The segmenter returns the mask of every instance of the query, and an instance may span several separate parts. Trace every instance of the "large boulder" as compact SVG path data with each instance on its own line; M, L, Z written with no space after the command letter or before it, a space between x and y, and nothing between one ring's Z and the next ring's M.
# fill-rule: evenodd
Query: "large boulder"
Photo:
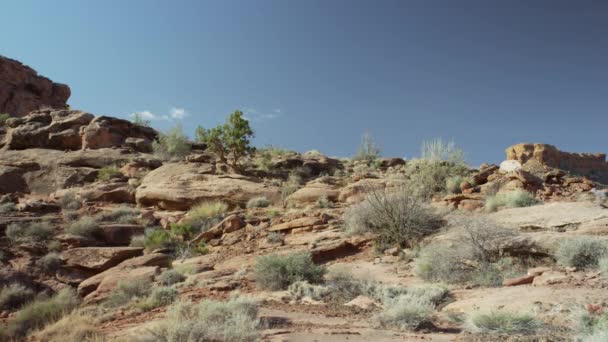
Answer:
M330 201L334 202L337 201L340 193L339 187L335 184L330 184L336 182L326 182L315 180L306 184L306 186L297 190L296 192L290 195L286 200L291 203L303 204L307 204L314 203L321 198L325 198Z
M26 193L30 191L23 177L23 171L20 169L15 167L5 166L0 165L0 194L13 193L17 192Z
M68 266L101 272L119 264L123 261L141 255L143 251L143 248L137 247L82 247L80 248L74 248L62 252L61 257L66 263Z
M220 200L234 206L244 206L251 197L264 196L270 199L278 197L278 188L264 183L256 179L236 174L216 175L214 166L210 164L196 163L171 163L153 170L144 177L141 184L136 190L136 201L143 206L156 206L163 209L176 210L185 210L198 203L204 201Z
M42 107L61 108L67 108L67 101L71 94L70 89L67 85L56 83L45 77L38 75L36 71L29 67L15 60L0 56L0 113L8 113L14 116L22 116L27 114Z
M82 147L84 148L95 149L127 145L141 152L151 152L151 142L156 139L157 133L153 128L138 125L126 120L105 116L99 116L92 120L87 126L83 128Z

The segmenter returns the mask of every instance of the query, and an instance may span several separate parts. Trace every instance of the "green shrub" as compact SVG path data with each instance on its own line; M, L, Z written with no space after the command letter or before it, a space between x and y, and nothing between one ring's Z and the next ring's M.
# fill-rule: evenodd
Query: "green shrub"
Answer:
M191 208L187 214L187 218L188 222L193 223L200 223L211 219L220 217L227 212L229 206L225 203L220 201L213 201L209 202L203 202Z
M486 197L485 202L485 207L486 211L490 212L494 212L500 207L510 207L508 208L526 207L534 205L538 203L538 200L534 196L534 195L524 190L515 190L510 192L493 195Z
M140 213L139 210L125 206L122 206L117 209L109 211L103 211L96 215L95 219L100 222L120 223L125 224L133 224L137 223L137 217Z
M291 284L298 281L307 281L313 284L322 282L323 276L326 271L324 267L315 265L310 254L304 253L295 253L286 255L277 255L275 254L262 256L258 258L254 267L254 277L257 283L261 288L274 291L285 289Z
M13 223L7 226L5 233L7 237L10 241L14 243L29 242L33 241L36 242L41 242L45 241L49 239L53 236L54 230L50 223L46 221L41 221L37 222L32 222L28 224L23 224Z
M434 309L434 305L429 301L422 297L407 294L401 296L389 303L385 303L385 306L383 310L377 317L377 319L382 326L394 326L404 330L415 330L419 328L425 323L430 321L430 317Z
M68 227L67 232L70 234L76 235L84 237L91 238L99 231L99 227L97 222L94 218L87 216L85 216L74 222Z
M62 264L62 260L57 252L52 252L45 255L36 261L36 265L43 271L48 273L55 272Z
M66 314L73 310L78 304L79 300L74 291L70 287L60 291L55 295L49 298L37 300L28 304L18 311L12 320L8 321L7 331L8 335L15 338L20 337L24 337L28 332L39 329L48 324L56 321Z
M580 269L597 268L600 260L601 259L608 256L608 244L604 241L599 240L589 237L578 237L576 238L562 241L557 249L555 257L560 264L567 266L571 266Z
M111 165L109 166L105 166L98 171L97 180L104 181L109 181L112 179L122 177L122 173L120 170L120 168L115 165Z
M141 298L146 297L149 293L152 286L151 281L147 279L134 279L136 280L119 281L115 290L110 293L106 300L106 305L113 307L118 307L126 305L130 302L135 298Z
M502 285L504 278L502 272L499 268L492 264L481 264L477 269L472 272L471 277L471 282L476 285L487 287L498 287Z
M99 342L104 341L103 336L97 329L98 323L92 316L92 315L79 310L75 310L54 323L47 325L40 331L31 336L33 341L58 342Z
M299 300L305 297L308 297L314 300L320 300L327 296L330 292L330 290L327 286L321 285L311 284L306 281L297 281L288 286L288 290L292 297Z
M283 235L281 233L275 232L271 232L267 235L266 240L267 242L271 244L283 244L285 239Z
M6 113L0 113L0 127L4 127L6 123L6 122L10 117L10 115Z
M68 191L60 198L58 202L62 209L69 210L77 210L81 208L82 204L80 200L78 200L76 195L72 191Z
M225 124L206 130L200 126L196 128L196 138L197 142L203 142L208 145L208 149L216 154L224 164L229 164L235 169L240 168L239 162L243 158L254 153L255 149L250 146L250 140L255 135L249 124L248 120L244 118L243 112L237 110L230 115Z
M264 208L269 206L270 202L267 198L263 196L258 196L260 197L255 197L250 199L247 203L247 208Z
M174 302L178 295L178 291L176 289L169 287L156 287L152 289L149 295L145 298L136 303L135 307L143 311L148 311L159 307L166 306Z
M169 308L165 319L152 328L153 335L163 341L206 341L229 342L253 342L258 340L258 330L259 324L257 303L252 300L242 297L235 297L226 302L221 302L209 300L204 300L197 304L181 301L174 304Z
M171 232L163 229L156 229L154 230L146 230L144 242L144 248L148 251L165 248L174 248L176 244L176 240Z
M344 218L346 229L348 233L369 232L376 233L379 245L398 245L402 247L413 246L422 238L438 230L441 226L441 217L434 210L423 203L420 198L410 193L405 188L400 191L393 193L377 190L370 190L364 200L358 204L351 206L345 211Z
M153 149L155 155L164 160L177 160L183 158L189 154L191 150L191 144L183 132L181 124L178 124L166 133L159 133L158 140L153 142Z
M0 213L7 213L11 212L16 211L16 207L14 203L9 202L7 203L0 204Z
M160 274L158 280L162 285L169 286L182 282L187 278L182 274L182 273L177 270L173 269L168 269L170 270L166 270Z
M439 194L447 192L447 186L448 180L459 176L464 177L469 173L468 167L463 163L459 163L430 159L414 159L407 162L405 169L405 174L408 180L409 187L409 191L412 192L425 199L430 199L435 194Z
M33 299L35 295L34 291L20 284L15 283L4 287L0 290L0 310L11 310L16 309L20 307L29 301Z
M461 183L465 181L467 179L466 178L460 175L456 175L451 177L446 180L446 191L452 194L457 194L461 193L461 189L460 187Z
M330 208L334 205L333 204L327 197L328 196L320 196L316 202L316 207L319 208Z
M300 187L303 181L301 176L297 173L293 171L290 173L286 182L284 182L280 189L281 195L282 200L285 201L289 196L297 191Z
M171 224L170 225L170 230L173 235L181 237L185 240L188 240L195 235L198 231L198 230L191 225L187 223L183 223L179 224L177 223L173 223Z
M600 258L598 262L598 266L601 273L604 278L608 278L608 256L603 256L605 257Z
M129 246L134 247L145 247L146 235L142 234L143 235L135 235L131 237L131 240Z
M483 333L504 334L532 334L538 331L543 326L534 315L525 313L523 314L504 311L494 311L489 313L476 313L471 316L468 323L468 329L473 332Z
M353 158L353 160L358 160L372 162L380 157L381 148L375 141L373 137L369 132L365 132L362 136L360 145L356 155Z

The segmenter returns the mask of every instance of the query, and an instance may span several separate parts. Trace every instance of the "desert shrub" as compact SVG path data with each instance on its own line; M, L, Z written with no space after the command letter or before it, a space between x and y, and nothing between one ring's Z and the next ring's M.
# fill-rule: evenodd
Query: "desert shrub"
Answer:
M105 166L98 170L97 180L104 181L108 181L115 178L122 177L122 174L119 168L115 165L111 165L109 166Z
M421 148L421 157L424 159L436 161L446 161L454 163L464 163L464 152L459 148L456 145L453 141L444 141L440 138L438 138L428 141L423 141Z
M170 269L163 272L159 275L158 280L162 285L169 286L182 282L183 282L186 278L182 273L177 270L173 269Z
M226 302L221 302L209 300L204 300L197 304L181 301L174 304L168 309L166 319L160 322L152 329L152 333L159 339L163 341L207 341L230 342L252 342L258 339L259 318L257 318L258 306L255 301L242 297L234 297Z
M461 193L461 189L460 186L462 182L466 180L466 178L460 175L456 175L451 177L446 180L446 189L449 193L456 194Z
M369 132L365 132L362 136L360 145L358 150L356 154L353 158L353 160L359 160L371 162L377 159L380 155L381 150L380 146L376 143L374 138Z
M257 283L261 288L273 291L285 289L290 285L298 281L307 281L313 284L322 282L326 269L313 263L310 253L295 253L286 255L278 255L274 254L262 256L258 258L254 267L254 277Z
M333 205L331 201L326 196L322 195L324 196L319 197L317 201L316 202L316 207L319 208L331 208Z
M143 235L135 235L131 237L131 240L129 246L134 247L145 247L146 235L142 234Z
M301 176L296 172L292 171L289 175L287 181L284 182L280 189L281 197L284 202L289 196L297 191L300 187L303 181Z
M4 127L6 123L6 122L10 117L10 115L6 113L0 113L0 127Z
M97 233L99 229L97 221L93 218L88 216L85 216L74 222L68 227L67 232L74 235L91 238Z
M78 199L77 200L76 194L71 191L68 191L60 198L58 202L61 207L62 208L68 210L77 210L81 208L82 204Z
M174 302L178 295L178 291L176 289L169 287L156 287L152 289L149 295L136 303L135 307L143 311L148 311L159 307L166 306Z
M288 286L288 290L292 297L296 299L301 299L305 297L308 297L314 300L321 300L329 294L330 290L327 286L321 285L311 284L306 281L297 281Z
M78 311L74 311L55 322L45 327L33 336L35 341L56 342L98 342L103 341L102 335L97 328L97 322L91 315Z
M181 239L187 240L194 236L198 231L193 225L186 223L174 223L170 224L170 230L173 235L178 236L183 238Z
M115 290L110 293L105 302L109 307L118 307L123 306L127 304L132 300L136 298L141 298L146 297L149 293L152 285L149 279L139 279L124 281L119 281L117 285Z
M423 297L416 296L409 294L398 296L395 300L385 304L383 311L376 317L380 324L384 326L395 326L403 330L414 330L419 328L425 323L430 321L430 317L434 309L434 305L429 301Z
M220 217L227 212L229 206L225 203L220 201L212 201L208 202L203 202L191 208L187 214L187 218L188 222L193 224L207 221L207 220Z
M45 241L49 239L53 236L54 231L52 226L49 222L45 221L40 221L38 222L32 222L28 224L23 224L13 223L7 226L5 233L11 242L15 243L26 242L30 241L41 242Z
M247 203L247 208L264 208L269 206L270 202L267 198L263 196L258 196L260 197L255 197L250 199Z
M0 204L0 213L7 213L11 212L16 211L16 207L14 203L8 202L6 203Z
M153 150L155 155L164 160L175 160L183 158L189 154L191 150L191 145L183 131L181 124L178 124L166 133L159 133L158 140L153 142Z
M360 295L370 295L375 292L376 284L370 281L365 281L356 279L347 271L340 269L332 270L327 274L325 284L330 290L330 296L333 301L342 302L350 301Z
M598 262L598 266L601 273L604 278L608 278L608 256L603 256L605 257L600 258Z
M370 190L365 199L360 203L349 207L344 214L344 219L347 232L351 233L364 232L372 232L377 234L379 244L384 245L396 244L402 247L415 245L420 239L438 230L441 226L441 217L435 211L424 204L420 198L403 189L399 192L389 193L385 190Z
M425 199L430 199L434 194L447 192L447 184L448 180L459 176L463 177L467 175L469 171L467 166L463 163L459 163L432 159L413 159L408 162L405 167L405 174L408 180L410 191Z
M61 265L62 263L62 259L61 259L59 254L55 252L52 252L45 255L36 261L36 265L43 271L48 273L56 271Z
M145 231L145 236L143 244L146 250L149 251L165 248L174 248L176 244L175 238L171 232L167 230L161 229L150 229Z
M0 310L11 310L16 309L20 307L29 301L33 299L35 295L34 291L20 284L15 283L4 287L0 290Z
M73 310L78 304L79 300L74 291L70 288L66 288L49 298L41 299L31 302L18 311L15 315L13 319L8 322L7 331L8 335L15 338L24 336L32 330L39 329L48 324L56 321L66 314Z
M542 326L541 322L532 314L524 313L517 313L505 311L495 311L488 313L477 313L472 315L468 322L468 329L473 332L484 333L511 334L532 334L539 330Z
M496 287L501 286L504 279L503 273L499 268L492 264L481 264L478 268L472 271L471 278L472 283L480 286L489 287Z
M485 205L486 211L490 212L494 212L500 207L510 207L508 208L526 207L534 205L538 203L538 200L532 194L527 191L518 189L510 192L497 194L486 197L485 201Z
M575 308L573 311L573 317L575 325L575 329L578 334L584 336L588 336L593 334L599 331L608 331L608 312L591 312L584 308Z
M266 240L267 242L273 244L283 244L285 239L283 235L281 233L275 232L271 232L267 235Z
M560 264L567 266L572 266L580 269L597 268L601 258L608 256L608 245L606 242L589 237L578 237L576 238L562 241L557 249L555 257Z
M139 210L125 206L122 206L118 208L110 211L103 211L96 215L95 218L97 221L104 222L131 224L137 223L137 217L140 213Z
M211 129L207 130L199 126L196 130L196 141L206 143L211 151L217 154L221 161L226 164L230 164L233 168L238 169L240 160L245 157L252 154L255 150L250 144L250 140L255 135L249 124L248 120L244 118L243 112L237 110L230 115L225 124Z

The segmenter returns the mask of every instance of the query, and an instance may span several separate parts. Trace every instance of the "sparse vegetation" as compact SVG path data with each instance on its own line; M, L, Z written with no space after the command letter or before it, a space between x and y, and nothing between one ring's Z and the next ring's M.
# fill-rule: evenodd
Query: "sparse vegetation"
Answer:
M6 328L6 333L9 337L14 338L24 337L28 332L39 329L48 324L56 321L74 309L78 304L78 297L71 288L67 288L60 291L55 295L49 298L40 299L29 303L19 310L9 322Z
M390 193L385 190L370 189L364 201L348 208L344 215L346 231L353 234L364 232L376 233L379 245L398 245L402 247L413 246L422 238L438 230L441 226L441 217L432 209L425 205L419 197L412 194L406 188Z
M0 127L4 127L6 125L6 121L10 118L10 115L7 113L0 113Z
M291 171L286 182L284 182L280 189L281 195L282 200L285 201L289 196L297 191L300 187L303 181L301 176L296 172Z
M267 235L266 240L267 242L273 244L283 244L285 239L283 235L281 233L275 232L271 232Z
M297 281L288 286L288 290L291 295L296 299L301 299L305 297L308 297L314 300L321 300L330 293L330 289L326 286L322 285L311 284L306 281Z
M81 201L78 200L76 196L72 191L68 191L60 198L58 202L62 209L67 210L76 210L80 209L82 205Z
M598 264L599 269L601 273L604 278L608 278L608 256L603 256L603 257L599 259Z
M219 201L211 201L209 202L203 202L191 208L188 213L187 218L188 222L194 224L199 223L199 224L211 219L220 217L228 211L228 205L223 202Z
M378 321L383 325L395 326L403 330L414 330L419 328L424 323L429 321L431 313L434 311L434 305L429 301L422 297L407 294L400 296L394 300L388 303L385 303L385 307L381 314L377 316Z
M102 167L104 168L99 169L97 177L98 180L106 182L112 180L112 179L122 177L122 172L121 174L120 168L115 165L111 165L107 166Z
M460 186L466 179L466 178L460 175L456 175L446 179L446 191L452 194L456 194L461 193L461 189Z
M166 286L170 286L184 281L186 278L182 273L177 270L173 269L169 269L160 274L158 278L159 283Z
M255 301L242 297L233 297L229 301L223 302L204 300L197 304L180 301L171 306L168 310L166 319L157 324L152 330L153 335L162 341L207 341L230 342L252 342L257 340L259 321L257 317L259 307Z
M533 315L528 313L517 313L505 311L494 311L487 313L476 313L471 316L468 323L468 329L473 332L496 334L532 334L538 331L542 326L541 322Z
M36 261L36 265L43 271L49 273L54 272L62 265L62 261L58 253L54 252L50 252L42 257Z
M157 141L153 141L153 148L155 155L164 160L178 160L183 158L191 152L191 144L183 131L181 124L178 124L166 133L160 133Z
M76 235L84 237L91 238L97 233L99 229L97 221L93 218L88 216L85 216L74 222L67 228L67 232L70 234Z
M306 253L294 253L286 255L278 255L274 254L262 256L258 258L254 267L254 275L256 282L260 288L275 291L289 288L288 286L298 281L307 281L312 284L321 283L326 270L321 266L315 265L310 255Z
M211 151L217 154L220 159L223 163L231 165L235 170L240 168L239 162L242 158L252 154L256 150L250 144L250 140L255 135L249 124L248 120L243 117L243 112L237 110L230 115L226 123L211 129L207 130L199 126L196 130L196 138L197 142L202 142L206 143Z
M370 162L372 162L377 159L380 155L381 150L380 146L376 143L374 138L369 132L365 132L362 136L360 145L356 155L353 158L353 160L360 160Z
M132 300L136 298L143 298L147 296L150 292L151 284L150 280L146 279L137 279L133 280L125 281L120 281L117 285L116 289L110 293L105 302L108 306L113 307L118 307L123 306L127 304Z
M45 327L34 335L35 340L50 342L98 342L103 341L101 333L98 332L97 327L97 321L89 314L76 310L60 319L56 322Z
M142 299L135 304L135 307L143 311L148 311L159 307L166 306L174 302L178 295L178 291L174 288L162 286L153 288L148 296Z
M38 221L40 222L22 223L24 224L13 223L7 226L5 233L6 235L12 243L33 242L42 242L50 239L53 235L54 230L50 223L46 221Z
M14 283L0 289L0 310L10 310L17 309L26 303L34 298L35 294L33 290L20 284Z
M538 203L538 200L534 196L534 195L524 190L513 190L515 191L488 196L485 201L485 207L487 212L495 212L498 208L503 207L515 208L520 207L526 207L534 205Z
M139 210L125 206L122 206L116 209L109 211L103 211L95 216L95 220L99 222L106 222L117 223L130 224L137 223L137 217L139 214Z
M0 204L0 213L7 213L11 212L16 211L16 207L14 203L8 202L6 203Z
M259 196L257 197L251 198L247 203L247 208L263 208L267 207L271 204L269 200L264 196Z
M456 144L452 141L444 141L440 138L436 138L429 141L423 141L421 149L421 157L424 159L434 161L445 161L456 164L464 164L464 151L456 146Z
M589 237L578 237L576 238L562 241L559 246L555 256L558 262L563 265L575 267L581 269L597 268L601 259L608 256L608 245L606 242Z
M331 201L326 197L328 196L320 196L316 202L316 207L319 208L331 208L333 205Z

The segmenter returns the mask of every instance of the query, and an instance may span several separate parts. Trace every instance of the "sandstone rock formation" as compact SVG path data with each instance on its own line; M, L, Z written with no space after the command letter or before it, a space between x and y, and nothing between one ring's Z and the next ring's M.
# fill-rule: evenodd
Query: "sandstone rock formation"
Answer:
M606 154L600 153L578 153L562 152L552 145L544 144L521 143L511 146L506 149L506 155L508 160L518 160L522 165L531 160L535 160L543 165L553 168L569 171L577 175L585 176L593 180L608 184L608 162L606 162Z
M0 56L0 113L7 113L17 117L25 115L32 111L45 107L60 109L67 107L67 101L71 94L70 88L66 85L52 82L49 78L38 75L36 71L29 67L15 60Z

